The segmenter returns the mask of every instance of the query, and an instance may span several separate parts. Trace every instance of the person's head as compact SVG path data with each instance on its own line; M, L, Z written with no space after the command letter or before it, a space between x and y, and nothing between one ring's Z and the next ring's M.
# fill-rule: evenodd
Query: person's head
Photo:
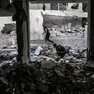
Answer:
M46 25L42 24L43 27L46 27L44 26Z
M58 45L54 43L53 46L56 47Z
M44 28L47 28L47 26L43 24L42 24Z

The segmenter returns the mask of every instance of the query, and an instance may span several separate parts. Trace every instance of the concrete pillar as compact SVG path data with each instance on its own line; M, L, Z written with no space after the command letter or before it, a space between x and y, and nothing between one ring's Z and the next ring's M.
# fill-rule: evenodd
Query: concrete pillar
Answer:
M16 21L16 27L17 41L18 50L17 48L18 51L17 60L19 62L20 61L22 63L23 49L23 37L22 39L23 35L22 26L21 16L20 18L21 12L20 10L22 9L22 2L16 1L14 1L13 4L15 8L16 12L17 13L13 16L13 20Z
M87 60L89 63L90 59L91 56L90 55L90 34L91 30L90 27L91 29L90 22L91 24L90 20L91 22L90 14L91 16L91 0L88 2L88 20L87 18L88 24L87 37Z
M23 0L23 9L24 9L26 13L27 19L23 24L23 58L22 56L23 63L28 63L30 60L30 34L29 29L30 31L29 26L29 4L28 0Z
M90 7L89 13L90 11L90 16L88 17L92 17L90 19L90 24L89 22L90 25L90 29L89 27L90 30L90 34L89 32L90 38L90 51L89 56L90 54L90 60L93 61L94 61L94 15L93 17L94 13L94 0L90 0L91 2L89 7ZM88 40L89 40L89 39L88 38Z
M29 8L28 1L26 0L22 0L24 1L16 1L12 3L14 4L16 11L16 16L14 16L14 20L16 20L16 24L17 30L16 28L17 37L18 51L17 61L20 61L22 63L28 63L30 59L30 49L29 51L30 48L29 37L30 39L29 34L30 36L29 31Z

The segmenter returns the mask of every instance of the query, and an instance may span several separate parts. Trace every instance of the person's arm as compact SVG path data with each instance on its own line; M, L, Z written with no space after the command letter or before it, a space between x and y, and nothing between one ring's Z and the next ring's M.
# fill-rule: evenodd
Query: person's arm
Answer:
M45 34L47 31L47 27L46 26L42 27L44 28L44 32L41 34Z
M44 31L42 34L42 35L46 33L45 28ZM43 26L43 28L44 28L44 27Z
M46 33L44 32L43 32L42 35Z

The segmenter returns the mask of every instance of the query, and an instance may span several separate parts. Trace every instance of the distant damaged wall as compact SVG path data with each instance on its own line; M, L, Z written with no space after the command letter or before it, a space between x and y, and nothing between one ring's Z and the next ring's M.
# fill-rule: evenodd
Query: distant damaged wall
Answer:
M42 33L43 33L43 29L42 25L43 21L43 18L40 11L36 10L30 10L30 39L33 40L39 40L37 39L41 40L42 39L43 40L44 39Z
M2 34L1 31L3 29L4 25L10 23L15 23L12 21L12 17L0 17L0 41L1 39L0 43L0 47L3 47L5 45L9 45L10 44L9 40L10 42L9 36L7 35ZM15 37L16 37L16 36L15 35ZM12 39L11 38L11 40L12 40Z

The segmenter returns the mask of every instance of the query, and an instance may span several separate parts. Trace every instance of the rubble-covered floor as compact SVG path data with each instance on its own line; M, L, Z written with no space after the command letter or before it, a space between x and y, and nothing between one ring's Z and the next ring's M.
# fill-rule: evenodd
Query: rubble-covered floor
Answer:
M65 46L65 49L69 51L68 52L63 58L59 57L56 53L56 51L52 45L31 45L31 62L30 62L27 64L22 64L18 62L16 62L17 51L16 50L5 52L0 52L2 53L0 57L1 58L0 69L0 94L93 94L94 92L93 86L94 84L94 68L87 65L86 60L86 52L85 50L83 54L82 52L83 51L78 48L79 49L72 49L71 47ZM5 47L4 51L6 49ZM2 58L3 56L3 60Z
M57 54L56 49L52 46L54 45L31 45L31 61L51 61L58 62L56 61L60 62L64 62L68 63L71 62L75 63L80 62L86 62L86 53L87 55L86 49L81 49L78 47L77 46L74 50L72 47L68 46L64 46L64 48L65 48L67 52L65 56L62 58L59 56Z
M15 59L11 59L10 61L3 61L0 65L0 94L93 94L94 92L94 68L92 64L91 66L86 63L86 51L83 55L78 49L70 49L68 53L63 57L65 58L61 58L56 55L55 49L51 46L40 46L41 49L42 50L37 52L37 50L39 46L32 46L31 49L31 62L30 62L27 64L22 64L18 62L17 63ZM11 54L15 56L11 58L15 58L16 54L18 53L13 53ZM70 47L64 47L67 49Z
M80 64L72 63L55 62L51 61L47 61L43 62L31 62L27 65L28 64L23 64L15 62L13 65L7 64L6 64L1 67L0 68L0 94L94 94L94 67L92 66L87 65L89 64L85 64L82 62L78 63Z

